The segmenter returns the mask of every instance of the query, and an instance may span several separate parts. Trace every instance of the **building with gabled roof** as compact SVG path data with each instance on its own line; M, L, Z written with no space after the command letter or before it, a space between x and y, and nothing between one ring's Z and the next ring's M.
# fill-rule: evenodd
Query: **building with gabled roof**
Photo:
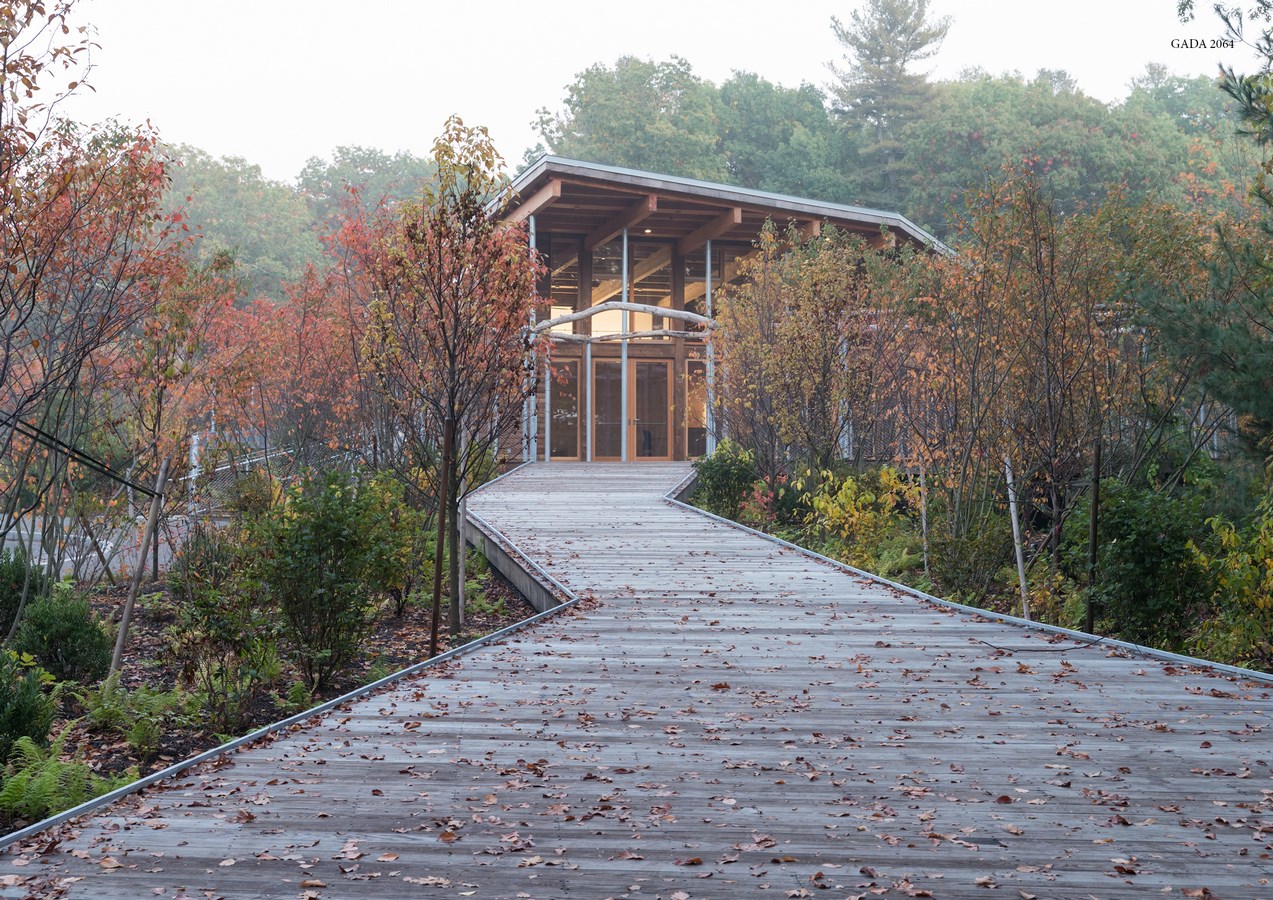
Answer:
M652 461L691 459L713 450L716 436L711 416L713 361L707 336L713 321L713 298L722 286L741 279L741 264L754 250L754 241L766 221L794 225L805 235L816 235L826 225L863 236L871 246L884 250L902 243L948 253L940 241L899 214L545 155L516 177L502 220L528 223L530 239L548 268L535 323L537 338L554 341L550 376L543 379L535 404L527 404L524 453L526 459Z

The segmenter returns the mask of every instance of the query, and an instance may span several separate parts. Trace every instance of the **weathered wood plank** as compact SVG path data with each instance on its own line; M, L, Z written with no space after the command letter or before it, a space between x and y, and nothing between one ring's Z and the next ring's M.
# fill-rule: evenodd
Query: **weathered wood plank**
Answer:
M71 896L200 896L407 896L662 896L721 897L830 888L832 897L929 891L936 897L984 896L991 884L1006 896L1114 897L1207 888L1217 897L1273 897L1273 690L1197 668L1138 658L938 608L659 501L688 470L677 464L615 466L554 463L529 467L472 499L472 508L587 603L504 642L327 716L307 728L235 754L226 764L153 789L61 833L60 845L0 856L0 873L35 873Z

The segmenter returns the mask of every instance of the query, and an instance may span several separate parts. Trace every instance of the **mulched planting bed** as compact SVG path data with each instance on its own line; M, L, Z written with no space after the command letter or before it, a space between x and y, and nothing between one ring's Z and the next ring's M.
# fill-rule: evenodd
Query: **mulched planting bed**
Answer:
M73 698L66 697L51 733L58 735L68 722L73 722L66 750L80 753L99 774L120 774L134 766L142 777L224 743L227 737L196 726L165 728L157 753L147 759L137 759L124 738L87 729ZM427 659L431 614L428 603L410 604L402 616L395 618L388 607L380 613L359 657L324 691L314 697L311 706L353 690L359 686ZM167 692L181 685L181 664L171 651L168 630L176 621L174 602L163 579L144 586L134 613L120 683L131 690L143 686ZM499 573L490 572L484 588L484 601L477 610L470 610L460 631L452 637L446 626L446 601L443 597L441 652L527 619L537 612ZM248 711L243 735L300 711L277 699L300 677L284 656L282 673L272 691L264 691ZM116 621L127 594L127 584L97 590L89 600L101 618ZM0 815L0 833L11 831L30 823Z

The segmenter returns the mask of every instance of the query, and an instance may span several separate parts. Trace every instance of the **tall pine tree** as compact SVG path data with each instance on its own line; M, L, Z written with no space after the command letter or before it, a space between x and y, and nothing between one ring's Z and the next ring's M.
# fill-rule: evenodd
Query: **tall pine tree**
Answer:
M949 17L930 21L927 0L868 0L864 8L852 12L847 24L833 17L831 27L844 49L844 65L830 65L837 79L831 86L837 112L848 129L859 133L864 195L858 201L895 210L901 207L908 174L899 132L919 116L931 91L925 74L913 70L913 65L933 56L950 27Z

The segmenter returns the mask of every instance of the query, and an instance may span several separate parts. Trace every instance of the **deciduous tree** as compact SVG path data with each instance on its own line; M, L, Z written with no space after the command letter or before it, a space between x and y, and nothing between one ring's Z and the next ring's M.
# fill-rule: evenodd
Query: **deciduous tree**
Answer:
M450 539L451 627L459 625L459 557L463 551L457 514L466 487L473 485L497 443L510 441L520 423L522 400L534 390L534 366L528 362L528 326L541 269L522 228L499 226L496 217L508 198L501 160L483 127L469 127L453 116L432 148L436 174L426 186L422 201L384 212L375 220L370 271L374 291L364 347L382 391L396 412L401 429L422 459L438 451L438 530L431 653L437 653L444 547Z

